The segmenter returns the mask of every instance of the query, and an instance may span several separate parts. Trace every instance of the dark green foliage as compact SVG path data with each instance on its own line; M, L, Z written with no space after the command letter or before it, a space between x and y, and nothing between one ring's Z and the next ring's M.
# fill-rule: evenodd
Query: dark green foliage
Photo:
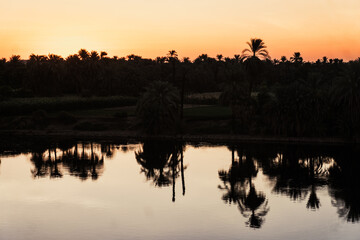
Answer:
M130 97L112 96L114 97L95 97L91 98L71 97L46 98L16 99L11 99L0 103L0 115L17 115L28 114L38 109L43 109L50 112L60 111L64 110L68 111L82 109L89 109L111 107L127 106L131 105L135 105L137 99Z
M137 115L145 132L155 134L160 133L166 131L172 131L176 128L176 124L179 118L180 104L180 98L177 89L167 82L163 82L157 81L150 85L147 90L144 94L139 100L137 106Z
M344 62L340 59L329 59L325 57L313 63L304 61L299 52L295 52L290 58L283 57L279 60L270 60L266 47L261 39L251 39L248 50L244 50L244 55L224 58L220 53L215 59L203 53L192 62L187 58L180 60L174 50L170 51L167 57L158 57L154 59L146 59L132 54L124 58L109 58L106 53L89 52L83 49L65 59L53 54L47 56L31 55L29 60L25 61L18 56L12 56L8 61L0 59L0 116L29 114L38 109L43 109L49 112L89 109L135 105L137 97L142 96L149 86L158 81L170 83L181 93L180 103L212 105L218 104L220 98L189 98L193 93L216 92L222 91L220 102L232 108L231 125L234 133L291 136L335 136L360 138L360 60ZM146 117L138 115L144 125L158 125L162 118L160 107L154 104L147 113ZM143 119L158 119L152 122ZM118 97L114 95L127 96L132 97ZM164 128L157 126L158 130ZM22 99L27 98L35 96L31 99ZM47 96L52 98L42 98Z

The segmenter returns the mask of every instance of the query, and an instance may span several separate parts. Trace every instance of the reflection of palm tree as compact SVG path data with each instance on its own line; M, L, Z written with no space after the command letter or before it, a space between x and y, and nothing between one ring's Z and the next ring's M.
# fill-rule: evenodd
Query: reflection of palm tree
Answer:
M61 151L62 149L62 155L58 156L57 152L57 148L51 148L34 151L30 160L34 163L35 168L31 171L34 177L44 177L48 176L51 178L61 178L63 175L63 170L67 170L70 174L70 175L78 177L82 180L87 180L90 175L93 180L95 180L98 178L103 168L104 158L96 153L93 148L93 143L90 144L91 155L88 155L85 151L86 147L83 142L82 148L82 152L80 155L78 151L78 146L79 145L75 144L74 150L67 144L62 144ZM48 156L46 160L44 157L46 151Z
M319 209L320 205L320 201L317 196L316 191L316 183L319 182L315 177L315 175L319 175L321 172L322 163L322 158L320 157L315 159L312 157L311 156L309 160L308 158L309 164L309 169L311 186L311 190L310 194L306 207L311 209L314 210Z
M340 154L335 157L336 164L332 166L329 170L329 193L333 199L332 203L338 210L338 216L345 219L349 222L355 223L360 221L360 191L359 193L360 185L360 165L359 161L360 157L360 153L358 150L346 149L340 156Z
M252 228L260 228L263 222L263 217L268 213L269 209L267 205L268 203L263 193L257 193L254 186L250 184L250 189L247 195L239 201L239 208L241 212L244 216L248 216L250 215L249 221L246 223Z
M36 178L45 177L48 173L48 169L45 163L44 156L42 151L40 152L36 151L34 152L33 152L31 157L30 159L34 164L34 169L31 170L31 172L34 178Z
M51 161L51 153L50 149L48 150L49 154L48 159L49 157L50 166L51 170L50 171L50 178L61 178L63 175L59 169L58 166L59 161L58 160L56 152L56 148L53 150L54 154L54 161Z
M148 180L153 179L154 185L160 187L164 186L168 186L171 182L169 174L166 170L164 173L164 169L166 168L169 161L172 153L171 146L164 144L160 144L156 142L145 142L143 145L142 150L135 152L135 156L137 161L141 166L141 172L143 172Z
M269 210L266 199L264 194L256 192L255 187L252 182L252 178L257 175L258 170L251 156L251 153L240 149L237 151L239 159L235 161L234 147L232 147L232 163L230 168L227 172L223 170L219 171L219 178L223 181L224 187L219 186L220 189L226 190L226 192L222 198L226 203L232 203L237 204L241 213L246 217L250 217L248 225L253 228L260 228L263 221L263 218ZM250 188L248 193L246 192L247 186Z
M183 146L181 145L172 143L151 141L152 142L145 142L141 150L134 153L137 161L141 166L141 172L143 172L148 180L152 179L152 180L155 185L160 187L172 185L173 191L172 201L175 201L175 181L177 177L181 174L182 181L183 195L185 194L185 184L184 169L186 169L183 164Z

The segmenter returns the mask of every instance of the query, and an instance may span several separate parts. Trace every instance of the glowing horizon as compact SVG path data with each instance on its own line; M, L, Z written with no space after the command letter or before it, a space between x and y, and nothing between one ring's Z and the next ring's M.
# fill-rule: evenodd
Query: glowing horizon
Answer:
M30 54L46 55L53 53L65 57L83 48L88 50L105 51L111 56L121 57L134 54L147 58L153 58L166 55L169 50L175 49L181 57L189 57L193 59L204 53L214 58L217 54L231 57L246 48L246 42L255 37L263 39L268 48L271 57L278 59L282 56L290 57L294 52L301 52L305 61L313 61L324 56L331 58L341 58L347 61L360 57L360 21L360 0L326 0L293 2L282 0L259 0L255 3L249 1L229 0L218 1L214 0L123 0L119 1L111 0L79 0L75 1L67 0L50 1L46 0L36 0L30 1L22 0L0 1L0 9L5 10L0 16L1 25L0 30L0 57L8 58L13 55L19 55L26 60Z

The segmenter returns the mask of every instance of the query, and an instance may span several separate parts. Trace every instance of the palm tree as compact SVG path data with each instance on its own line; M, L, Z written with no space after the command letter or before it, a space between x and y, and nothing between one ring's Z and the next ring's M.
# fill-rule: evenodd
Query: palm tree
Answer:
M360 64L355 62L351 62L353 63L348 63L348 67L347 67L342 75L336 79L335 84L332 90L332 101L337 108L340 109L340 113L338 117L339 121L339 126L345 133L354 135L354 133L360 135L360 115L359 111L360 101L360 72L359 68Z
M260 76L262 64L261 57L264 61L266 59L270 59L269 52L265 49L267 48L263 40L261 39L256 38L252 38L247 44L249 48L243 50L242 53L242 57L245 61L245 65L248 73L249 88L248 93L248 98L251 98L251 94L253 90L254 84L260 81Z
M246 44L250 47L248 49L244 49L242 52L242 57L246 59L253 58L261 58L266 59L270 58L268 51L265 49L267 48L263 40L258 38L253 38Z
M90 55L90 59L93 61L97 61L100 60L100 57L97 51L91 51Z
M107 58L105 57L109 54L107 52L103 51L101 51L100 54L100 58L102 59Z
M175 84L175 80L176 68L176 63L178 60L178 55L176 51L174 50L170 50L168 53L168 62L172 64L172 80L173 84Z
M82 61L83 59L83 61L88 59L90 57L90 53L86 50L84 49L80 49L78 52L78 54L81 59Z
M294 52L293 56L291 58L290 56L290 61L292 61L294 63L301 63L303 62L303 58L301 56L300 52Z
M179 107L180 101L179 94L176 88L169 83L165 82L156 81L151 84L143 95L138 102L136 111L139 118L144 128L145 132L155 134L168 130L174 130L179 113Z
M287 60L286 56L281 56L280 61L281 59L282 64L283 63L287 62Z

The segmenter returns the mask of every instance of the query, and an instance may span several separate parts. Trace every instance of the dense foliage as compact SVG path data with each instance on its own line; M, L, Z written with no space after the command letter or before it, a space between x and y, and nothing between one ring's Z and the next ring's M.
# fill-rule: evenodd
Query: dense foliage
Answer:
M100 54L94 51L90 53L83 49L76 54L65 58L54 55L45 56L31 55L29 60L25 61L14 55L8 60L0 60L0 99L15 97L76 95L81 96L111 96L115 95L132 96L141 96L150 84L157 81L168 82L178 88L180 95L180 105L184 103L183 94L206 92L223 92L220 102L230 105L233 111L233 131L245 134L261 134L295 136L347 136L358 137L360 133L360 58L354 61L344 62L340 59L330 59L324 58L315 62L304 62L300 53L296 52L288 61L286 57L270 60L264 45L259 39L253 39L248 43L249 47L243 56L236 55L232 58L225 58L220 54L214 59L203 53L192 62L187 58L179 60L175 51L170 51L168 56L154 59L145 59L139 56L130 55L125 58L107 57L105 51Z

